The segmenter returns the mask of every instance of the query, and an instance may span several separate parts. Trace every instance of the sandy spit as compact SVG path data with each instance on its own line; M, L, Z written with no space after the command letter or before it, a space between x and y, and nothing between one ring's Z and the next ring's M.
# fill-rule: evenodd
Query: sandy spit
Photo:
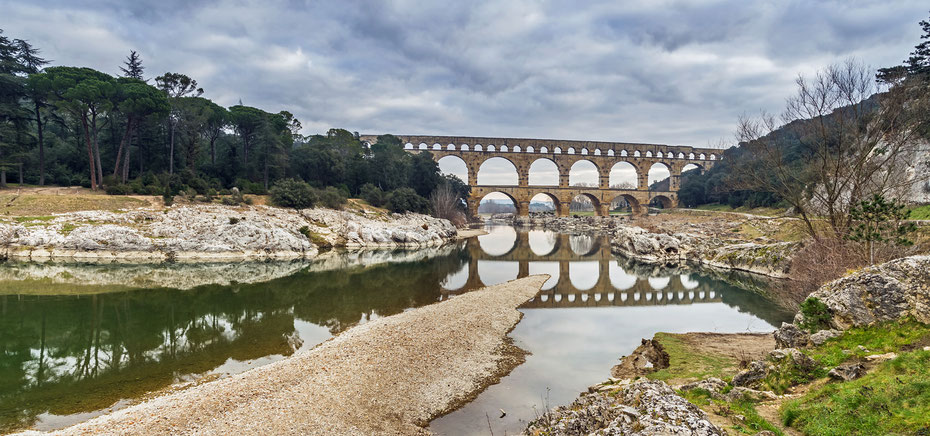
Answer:
M537 275L467 293L445 301L367 323L351 329L311 350L299 353L287 359L228 378L207 383L161 397L61 430L56 434L196 434L217 435L240 434L331 434L360 435L387 434L429 434L423 427L434 417L449 410L483 388L486 382L505 370L506 335L523 315L515 308L535 295L549 276Z
M485 229L458 229L456 239L460 240L478 236L487 235L488 233Z

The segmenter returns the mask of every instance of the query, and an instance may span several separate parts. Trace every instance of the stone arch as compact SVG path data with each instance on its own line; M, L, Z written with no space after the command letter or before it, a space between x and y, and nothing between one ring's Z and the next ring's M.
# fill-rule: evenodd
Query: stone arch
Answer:
M611 157L615 156L615 153L613 149L609 149L607 153L607 156Z
M421 142L418 146L417 149L420 150L428 150L429 148L429 146L425 143Z
M438 151L442 150L442 146L440 144L436 143L432 145L432 150Z
M641 155L640 151L636 150L635 152L634 150L633 156L636 157L641 157Z
M556 147L553 149L553 153L557 154L561 154L562 153L562 149L560 147Z
M649 189L652 190L654 184L663 182L667 180L667 184L671 182L671 165L664 162L656 162L648 169L647 176L647 181ZM658 190L665 191L670 190L670 184L669 186Z
M684 159L685 157L684 153L680 152L679 152L677 156L678 159Z
M650 207L659 207L663 209L669 209L675 206L674 205L673 201L668 197L664 195L658 195L650 198Z
M465 183L469 183L468 170L468 165L466 161L459 156L455 155L446 155L436 161L442 173L452 175L457 177Z
M414 148L413 144L408 142L404 144L404 149L407 150L413 150Z
M699 155L699 159L702 160L706 160L706 155L704 153L700 153Z
M455 291L463 288L467 284L469 277L469 266L466 262L458 271L448 274L440 283L440 287L445 290L450 291Z
M569 262L569 282L575 290L582 291L587 291L594 288L599 280L599 263L595 261L583 261L579 262ZM588 293L583 293L579 296L583 300L587 297ZM576 294L569 294L569 301L570 300Z
M518 186L519 174L516 165L509 159L502 157L492 157L483 161L480 165L475 177L476 185L497 185ZM488 178L490 178L494 181L488 184ZM488 174L488 172L498 172L498 174ZM482 170L487 172L482 176Z
M588 155L589 153L587 148L582 148L581 152L579 153L582 155Z
M516 214L520 212L520 205L514 197L505 192L497 191L487 193L477 200L478 204L478 213L506 213L503 209L512 210ZM487 206L491 204L499 205L499 203L495 201L504 199L509 199L512 204L512 208L504 206L498 211L494 208Z
M645 157L653 157L653 154L651 150L647 150L646 155L645 153Z
M697 174L702 174L705 170L705 168L701 165L697 163L688 163L683 166L681 170L681 174L683 174L688 171L691 171L696 169L698 170Z
M625 150L621 150L620 155L622 157L628 157L628 153L627 150L623 149Z
M627 194L620 194L611 199L610 208L610 212L619 214L628 213L635 215L640 213L640 203L634 196Z
M600 248L600 239L594 235L590 234L578 234L576 235L569 235L568 240L571 251L578 255L586 257L597 253Z
M692 159L691 160L695 159L695 154L692 152L688 154L688 159Z
M560 203L557 196L551 192L545 191L531 191L530 202L531 212L547 212L542 210L533 210L534 202L539 203L544 203L547 199L552 205L552 210L551 212L557 215L560 208ZM543 197L541 202L541 197Z
M528 184L531 186L558 186L560 173L557 163L552 159L546 157L542 157L533 161L528 168Z
M623 161L615 163L611 168L608 179L608 186L612 189L637 189L639 186L639 172L635 165L629 162Z
M469 151L469 146L468 144L464 144L460 146L460 150L463 151Z
M495 145L491 144L487 146L486 151L492 152L496 151Z
M569 147L566 152L566 154L575 154L575 150L574 147Z
M586 159L579 159L574 161L569 169L569 186L582 186L595 188L599 186L599 182L600 170L596 164L590 160Z
M526 153L534 153L535 151L534 147L532 146L527 146L526 149Z
M581 205L589 202L595 215L600 215L600 202L598 198L591 194L582 192L576 194L571 197L569 207L569 214L583 214L588 213L591 211L583 210L572 210L573 206L577 209Z
M601 156L602 154L601 150L598 148L596 148L593 154L596 156Z
M717 158L716 154L710 154L709 159L713 161L717 160Z
M449 151L455 151L456 149L455 145L453 144L449 144L446 146L446 150Z
M475 144L473 148L475 152L476 151L483 151L483 148L481 144Z

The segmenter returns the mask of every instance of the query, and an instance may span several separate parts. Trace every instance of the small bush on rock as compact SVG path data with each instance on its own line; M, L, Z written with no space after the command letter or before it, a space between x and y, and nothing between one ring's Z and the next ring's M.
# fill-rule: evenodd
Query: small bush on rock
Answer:
M429 201L419 195L411 188L401 188L391 192L390 196L387 202L387 207L390 211L400 213L410 211L420 213L427 213L429 210Z
M318 203L324 207L335 209L339 209L347 202L347 197L343 191L334 187L326 187L325 189L317 191Z
M305 182L293 179L284 179L278 181L270 190L270 199L273 204L280 207L288 207L298 209L311 208L319 199L317 191Z
M830 321L832 317L827 306L817 298L810 297L800 304L800 311L805 319L800 323L800 327L813 333L819 330L829 328L830 326Z

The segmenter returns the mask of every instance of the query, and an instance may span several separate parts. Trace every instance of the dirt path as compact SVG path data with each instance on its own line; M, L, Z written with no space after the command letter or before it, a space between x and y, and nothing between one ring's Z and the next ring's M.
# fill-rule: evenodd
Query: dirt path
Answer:
M504 338L522 316L515 308L535 295L549 276L537 275L463 294L450 300L360 325L313 349L284 360L225 379L211 382L146 402L63 430L60 434L322 434L427 434L423 426L432 418L457 406L518 363L520 354Z

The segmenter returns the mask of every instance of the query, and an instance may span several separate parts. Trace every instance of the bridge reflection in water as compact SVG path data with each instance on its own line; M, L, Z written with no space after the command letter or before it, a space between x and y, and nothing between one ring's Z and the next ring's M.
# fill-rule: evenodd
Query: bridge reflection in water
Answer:
M471 258L469 263L443 281L441 300L459 293L535 274L547 274L551 276L539 294L525 304L522 308L546 308L690 304L722 301L720 285L691 272L676 268L654 267L620 260L611 254L609 241L603 236L558 234L554 232L537 230L518 232L510 227L489 227L490 234L463 242Z

